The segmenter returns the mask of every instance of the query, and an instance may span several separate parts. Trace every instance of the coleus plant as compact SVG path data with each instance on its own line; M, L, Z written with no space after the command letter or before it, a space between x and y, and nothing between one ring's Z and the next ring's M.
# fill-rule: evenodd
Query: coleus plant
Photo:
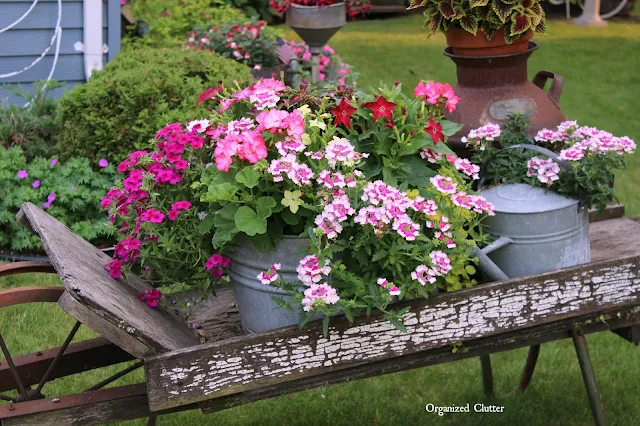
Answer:
M208 119L172 124L158 132L152 151L132 153L118 168L126 176L102 201L123 236L107 269L115 279L139 262L147 280L159 287L157 292L141 295L150 306L167 304L176 297L168 295L196 287L205 296L217 285L223 285L225 270L229 265L228 252L239 239L247 239L263 252L273 250L285 234L309 238L309 251L301 255L298 271L299 282L287 283L279 279L277 263L256 277L256 282L285 289L292 297L280 304L300 307L302 323L321 313L327 318L340 311L352 319L354 314L379 308L398 327L402 313L388 307L393 300L428 296L438 289L455 290L476 284L473 252L476 242L483 239L479 224L484 214L492 214L493 206L471 192L471 181L478 178L479 167L464 159L456 158L443 141L461 127L443 119L443 109L454 110L459 99L449 85L422 81L415 89L413 99L402 94L400 84L368 93L345 88L303 88L295 91L276 79L264 79L247 88L213 88L200 97L216 105Z
M409 9L424 7L425 27L432 36L439 31L444 32L456 29L462 29L474 35L480 30L491 41L499 30L504 29L504 38L506 43L510 44L515 40L529 32L546 33L546 20L544 11L539 0L412 0Z
M489 123L479 128L471 130L462 140L474 153L472 159L480 164L493 157L485 172L485 177L488 184L493 185L504 183L523 183L548 188L553 191L569 197L583 200L587 208L595 208L601 212L614 197L614 172L624 168L624 154L634 154L637 144L627 136L617 137L608 132L592 127L578 125L576 121L567 121L559 124L556 129L542 129L533 138L527 135L528 117L521 115L510 115L501 126L494 123ZM533 144L547 149L557 154L559 158L569 164L570 170L563 169L554 159L530 150L516 149L500 152L504 148L519 144Z

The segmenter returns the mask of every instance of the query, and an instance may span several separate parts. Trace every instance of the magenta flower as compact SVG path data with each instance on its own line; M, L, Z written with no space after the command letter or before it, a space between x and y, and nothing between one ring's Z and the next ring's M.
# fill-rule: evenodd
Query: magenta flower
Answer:
M52 167L56 166L58 164L58 160L59 159L55 158L51 160L50 165Z
M143 212L140 216L140 221L142 222L161 223L163 220L165 216L163 213L155 209L151 208Z
M47 198L48 202L51 203L56 200L57 196L55 193L50 193Z
M145 290L145 293L139 296L140 300L145 301L148 307L154 308L158 306L160 298L162 297L162 293L157 289L152 289L154 290Z
M112 278L117 279L121 278L122 274L122 270L123 262L120 260L115 259L105 265L105 268L109 273Z
M104 168L108 166L109 164L107 160L103 158L104 159L100 159L98 163L99 167Z
M28 177L28 174L26 170L19 170L16 175L19 179L24 179Z
M40 187L41 181L39 180L35 180L32 184L32 188L36 189Z

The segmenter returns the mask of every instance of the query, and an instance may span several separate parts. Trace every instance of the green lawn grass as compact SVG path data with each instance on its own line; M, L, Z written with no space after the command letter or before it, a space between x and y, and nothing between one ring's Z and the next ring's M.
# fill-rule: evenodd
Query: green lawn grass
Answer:
M526 356L526 348L494 355L493 360L496 397L489 401L483 396L479 360L472 359L302 392L231 409L206 416L195 411L165 416L159 419L159 425L392 425L564 425L568 426L593 424L578 364L571 340L544 344L532 385L524 394L516 393L514 389ZM565 91L562 97L562 108L569 117L587 125L599 126L618 134L640 139L640 123L637 119L639 70L640 25L613 22L605 29L580 28L561 21L552 21L549 35L536 37L542 46L530 59L530 75L541 69L553 70L565 77ZM419 79L432 79L455 83L455 71L452 63L440 53L445 45L442 35L427 40L420 28L421 16L413 16L350 23L330 42L347 62L355 66L361 75L359 84L364 87L397 80L404 82L406 91L410 92ZM610 332L588 337L598 382L610 424L634 426L640 423L640 406L637 402L637 393L640 382L640 354L635 347ZM21 353L60 345L74 321L53 304L36 304L28 307L13 307L0 310L0 327L9 346L14 352ZM639 178L640 157L636 154L628 163L630 169L616 177L617 196L627 205L629 214L640 214L640 197L636 196ZM44 387L48 396L82 391L118 370L122 365L57 380ZM446 414L442 417L424 412L427 402L437 405L492 404L505 406L503 414ZM0 288L28 285L60 285L55 276L26 275L0 279ZM144 380L141 371L119 380L116 384L135 383ZM92 331L82 327L76 340L92 337ZM130 426L146 424L142 420L122 423Z

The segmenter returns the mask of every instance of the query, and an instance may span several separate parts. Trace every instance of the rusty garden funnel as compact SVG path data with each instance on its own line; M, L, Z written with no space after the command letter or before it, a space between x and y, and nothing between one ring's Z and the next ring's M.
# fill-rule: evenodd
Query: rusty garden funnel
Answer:
M529 41L529 48L522 52L496 56L470 56L454 55L450 47L444 50L444 54L456 63L458 84L453 89L461 99L453 113L447 114L447 119L465 125L459 133L449 138L448 143L458 155L466 157L470 154L460 139L473 129L491 122L500 124L512 113L526 114L530 118L528 132L533 137L541 128L553 128L566 119L559 106L559 102L564 83L562 77L547 71L540 71L530 83L527 78L527 59L538 47L537 42ZM543 90L545 85L550 78L551 83L548 94Z
M303 40L309 47L313 59L312 66L312 83L317 83L319 79L319 58L320 52L323 47L340 28L346 24L346 4L341 2L326 6L307 6L295 4L291 4L286 13L286 22Z

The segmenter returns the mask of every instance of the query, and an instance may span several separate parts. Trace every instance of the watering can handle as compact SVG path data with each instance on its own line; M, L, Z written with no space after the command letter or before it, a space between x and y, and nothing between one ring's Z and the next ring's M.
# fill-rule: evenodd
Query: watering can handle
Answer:
M548 95L551 101L559 108L559 104L560 98L564 85L564 78L552 72L548 71L539 71L536 75L533 80L533 84L534 84L543 90L547 80L552 79L551 85L549 89Z
M485 186L485 179L489 164L501 153L507 150L514 149L527 149L538 152L552 159L568 172L573 173L573 169L569 163L561 158L554 152L540 146L529 144L516 144L504 148L488 158L482 165L479 173L480 179L478 182L478 191L482 190Z

